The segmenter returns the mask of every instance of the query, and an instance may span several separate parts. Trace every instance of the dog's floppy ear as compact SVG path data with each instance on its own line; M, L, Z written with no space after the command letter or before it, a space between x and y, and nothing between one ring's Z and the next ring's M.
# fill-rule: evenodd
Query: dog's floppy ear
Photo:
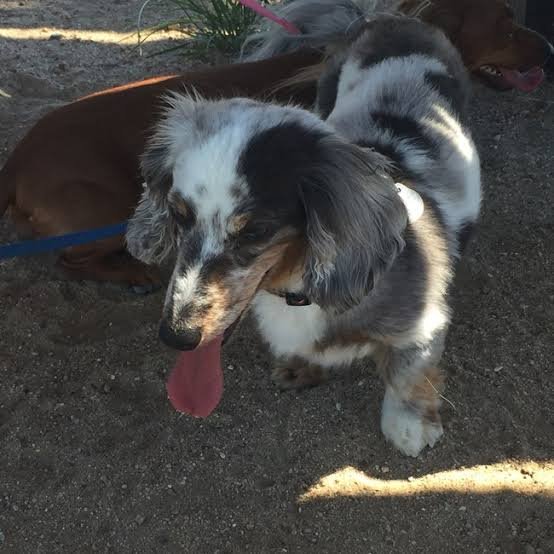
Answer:
M300 185L300 194L306 217L307 251L306 263L303 277L306 292L316 304L342 311L354 306L371 291L375 282L391 265L404 246L402 234L407 224L406 210L396 191L393 181L383 173L380 157L373 152L342 141L334 137L322 138L323 158L320 164L311 170Z
M174 220L170 215L168 203L166 197L158 195L145 185L143 192L134 213L129 222L126 234L127 249L131 255L147 264L160 264L175 250L178 238L178 230Z
M169 146L163 142L161 137L155 135L147 146L141 161L142 173L144 180L144 188L138 204L128 226L126 237L128 251L135 257L147 264L159 264L170 255L176 246L177 232L174 222L170 215L167 197L172 184L172 169L169 163Z
M141 158L141 168L144 181L144 189L135 212L129 222L126 238L128 250L133 256L147 264L159 264L173 252L177 244L178 236L178 228L170 213L168 201L168 194L172 186L172 175L177 147L185 147L188 137L189 141L193 132L195 101L188 96L173 94L166 98L168 108L163 115Z

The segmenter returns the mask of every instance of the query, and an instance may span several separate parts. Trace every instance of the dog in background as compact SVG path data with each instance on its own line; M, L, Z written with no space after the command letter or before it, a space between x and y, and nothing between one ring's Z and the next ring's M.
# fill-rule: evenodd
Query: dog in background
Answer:
M502 91L513 89L529 92L536 89L544 79L543 65L554 53L554 48L543 36L515 22L513 9L503 0L402 0L396 1L352 0L319 0L319 13L315 14L301 2L292 0L279 9L279 15L296 25L304 34L291 38L283 29L272 24L270 30L264 33L256 33L247 39L246 46L252 44L256 46L246 60L260 60L281 53L297 50L300 45L308 45L332 51L349 40L358 20L369 19L378 13L394 11L399 14L417 18L442 30L459 51L467 69L489 87ZM338 25L345 30L344 35L337 37L334 31Z
M11 215L21 233L30 235L49 236L90 229L127 220L136 206L142 190L139 160L149 133L159 117L162 95L178 90L196 90L208 97L224 98L238 95L263 98L270 96L269 88L275 83L294 75L294 68L308 66L321 60L320 52L304 50L260 62L205 69L133 83L93 94L55 110L43 117L20 142L0 172L0 216L9 206ZM70 278L126 283L139 292L146 292L161 283L157 268L147 267L131 257L124 249L124 239L123 235L92 243L64 249L59 256L59 265ZM283 88L272 95L279 101L287 102L292 99L299 104L311 107L316 97L313 83L289 88Z
M99 92L53 111L41 119L18 144L0 172L0 216L8 207L19 229L36 236L49 236L93 228L126 220L134 210L141 193L139 158L151 129L157 123L160 97L170 91L191 87L208 98L229 97L236 95L292 101L305 107L312 107L317 92L313 81L283 89L282 82L295 78L299 71L309 68L319 71L324 49L337 42L344 46L344 34L340 42L335 32L337 22L343 21L352 32L351 22L363 20L360 9L350 3L319 1L319 14L326 17L316 19L313 8L299 24L302 30L309 33L309 43L319 49L299 51L253 64L240 64L191 72L178 76L158 78ZM406 1L400 8L443 30L458 47L467 66L487 80L489 86L504 88L510 84L494 73L506 67L513 82L524 88L536 83L537 71L527 71L543 64L551 49L549 43L537 34L515 23L504 2L497 0L436 0L420 2ZM70 278L128 283L140 292L160 283L157 271L140 263L125 252L123 236L63 250L58 261ZM297 40L272 31L272 41L278 36L281 46L290 50L298 48ZM258 58L275 54L274 42L260 45ZM292 2L289 9L295 9L299 4ZM270 92L278 88L276 95Z
M402 453L416 457L426 446L433 446L443 433L439 412L443 379L438 367L450 318L448 290L467 235L478 218L481 197L479 158L465 119L469 83L462 59L443 33L414 19L388 16L351 24L352 39L326 61L318 86L317 108L325 123L307 112L241 100L213 103L174 97L142 160L146 188L127 234L129 251L144 263L160 263L173 252L177 259L166 297L159 337L169 346L184 351L169 379L167 391L177 409L206 415L217 403L222 390L219 351L225 336L250 305L263 335L276 359L273 377L284 388L318 384L331 368L341 368L369 355L375 358L386 385L381 424L383 433ZM320 13L320 1L301 0L306 21ZM345 33L338 20L334 39Z

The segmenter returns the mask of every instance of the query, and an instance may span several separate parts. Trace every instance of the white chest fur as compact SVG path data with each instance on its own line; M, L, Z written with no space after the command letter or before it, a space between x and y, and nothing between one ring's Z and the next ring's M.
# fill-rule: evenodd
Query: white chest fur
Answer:
M252 306L262 336L269 344L272 352L275 356L288 358L299 357L324 367L338 367L350 364L356 359L371 355L374 346L369 343L350 346L329 346L323 350L316 348L317 342L324 337L327 326L328 315L317 305L301 306L289 306L281 297L262 291L255 297Z
M264 339L268 341L274 354L278 356L310 356L313 351L313 344L322 337L326 328L326 315L317 305L313 305L299 307L287 305L283 298L266 292L262 291L255 296L252 307L258 322L259 329Z

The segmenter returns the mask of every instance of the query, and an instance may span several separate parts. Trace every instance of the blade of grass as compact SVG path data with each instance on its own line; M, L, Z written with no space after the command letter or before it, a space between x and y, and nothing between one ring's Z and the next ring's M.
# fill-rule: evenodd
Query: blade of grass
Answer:
M195 53L201 56L207 55L209 50L213 49L224 55L238 53L246 36L256 21L257 17L254 13L246 8L236 0L156 0L161 4L167 6L171 5L182 14L168 21L164 21L148 29L149 33L153 33L173 25L180 29L186 30L187 36L186 43L161 50L153 55L184 49L186 54ZM145 0L141 8L137 26L139 30L139 49L144 40L140 41L140 24L144 11L152 0ZM264 4L269 2L262 0Z

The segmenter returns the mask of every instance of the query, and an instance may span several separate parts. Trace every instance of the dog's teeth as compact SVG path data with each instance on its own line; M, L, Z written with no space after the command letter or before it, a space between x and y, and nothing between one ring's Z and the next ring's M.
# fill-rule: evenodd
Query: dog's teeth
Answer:
M496 76L500 76L501 74L500 72L493 67L491 66L485 65L481 67L481 70L485 73Z

